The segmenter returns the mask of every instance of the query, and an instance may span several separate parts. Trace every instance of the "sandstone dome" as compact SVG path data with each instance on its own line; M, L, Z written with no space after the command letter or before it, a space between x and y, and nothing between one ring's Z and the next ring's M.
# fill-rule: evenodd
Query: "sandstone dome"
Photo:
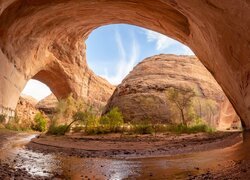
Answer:
M106 112L113 107L119 107L123 114L126 122L137 121L142 121L147 119L160 120L166 123L173 123L170 116L170 111L169 102L167 102L166 93L167 90L172 87L179 89L188 88L194 89L196 93L196 97L199 97L199 104L196 104L196 108L200 108L202 118L214 127L221 129L226 129L231 127L233 123L239 123L240 120L226 96L218 84L207 70L195 56L187 56L165 55L162 54L147 58L137 65L122 82L116 89L108 103L105 110ZM207 109L210 107L211 105L211 109Z

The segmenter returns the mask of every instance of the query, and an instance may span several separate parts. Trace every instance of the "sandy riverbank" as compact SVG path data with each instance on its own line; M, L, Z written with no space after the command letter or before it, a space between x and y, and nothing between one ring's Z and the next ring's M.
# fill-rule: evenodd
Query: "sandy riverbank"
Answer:
M99 136L83 136L78 134L63 136L51 136L41 135L37 138L32 139L30 143L26 145L28 149L44 153L51 153L55 152L65 154L72 156L85 157L97 157L120 158L134 158L153 157L171 155L210 150L227 147L242 141L241 133L237 132L217 132L212 134L207 133L189 134L183 134L179 135L170 133L164 134L160 134L156 136L152 135L126 135L114 134Z
M0 161L0 179L49 179L53 178L62 179L68 179L65 177L74 177L76 179L83 177L91 178L100 177L100 179L108 179L117 174L136 179L149 179L153 178L158 179L170 177L179 177L181 172L182 179L234 179L240 177L244 178L248 176L250 167L248 157L242 155L248 155L248 146L241 149L241 146L245 146L249 143L237 143L242 141L242 135L238 132L225 133L219 132L211 134L202 133L196 134L184 134L180 135L172 134L162 134L155 136L150 135L130 136L127 135L122 137L118 134L113 134L102 136L84 136L78 134L63 136L50 136L40 135L39 138L34 138L31 140L26 138L32 136L29 134L12 132L8 131L0 131L1 144L5 145L0 148L1 149L15 147L19 148L14 156L10 152L9 155L14 157L4 158L8 161ZM188 163L192 167L186 167L188 171L180 169L182 166L177 166L179 158L183 164ZM176 162L173 169L165 165ZM195 155L194 161L190 164L192 156ZM216 158L222 158L217 162ZM223 156L227 154L228 158ZM208 158L213 155L212 159ZM22 142L24 138L26 142ZM26 143L26 146L21 145Z

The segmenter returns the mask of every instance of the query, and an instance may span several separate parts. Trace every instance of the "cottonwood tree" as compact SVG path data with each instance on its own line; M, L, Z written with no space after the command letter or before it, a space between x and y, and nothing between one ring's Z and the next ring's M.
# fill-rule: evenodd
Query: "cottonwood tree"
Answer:
M181 89L173 88L169 88L167 92L166 91L166 95L169 101L175 105L180 112L182 123L185 125L187 125L188 119L185 115L186 114L185 112L191 107L192 103L192 100L194 96L195 98L195 94L194 90L190 89L191 88Z

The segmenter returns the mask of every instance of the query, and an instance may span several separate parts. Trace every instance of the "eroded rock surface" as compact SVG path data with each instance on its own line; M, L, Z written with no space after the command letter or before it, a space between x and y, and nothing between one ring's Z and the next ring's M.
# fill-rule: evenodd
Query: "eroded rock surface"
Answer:
M123 114L126 121L143 121L150 119L157 121L160 120L166 123L173 123L173 117L171 117L171 112L174 105L169 102L166 93L169 88L173 87L177 89L184 89L188 88L193 89L196 93L196 97L193 103L197 114L205 120L211 125L220 129L232 128L232 125L238 127L236 123L240 123L240 120L227 98L220 87L209 72L207 70L195 56L156 55L152 57L147 58L136 66L116 89L109 101L106 108L106 112L113 107L119 107Z
M90 96L88 89L89 79L94 79L87 67L85 59L85 41L92 30L100 26L115 23L124 23L136 25L160 32L182 42L190 47L219 83L233 105L246 127L250 128L250 94L249 77L250 65L249 61L250 53L250 36L249 32L250 22L250 2L241 0L206 0L202 1L186 0L132 0L128 1L118 0L114 1L104 0L83 1L79 0L58 0L54 1L48 0L0 0L0 111L11 115L15 109L20 93L28 80L34 76L49 85L57 97L63 97L71 91L84 97ZM93 86L100 94L92 98L102 99L102 95L109 92L103 91L104 87L111 87L97 77ZM48 77L54 80L49 82Z
M47 114L52 114L56 111L56 107L58 102L58 100L55 96L54 94L50 94L50 95L46 97L40 101L36 104L36 108L40 110L41 111L42 111Z
M28 126L26 127L31 127L32 123L34 122L34 118L36 114L40 112L35 106L36 106L37 100L29 96L27 96L22 94L19 99L16 109L16 115L18 119L17 119L19 124L25 124Z

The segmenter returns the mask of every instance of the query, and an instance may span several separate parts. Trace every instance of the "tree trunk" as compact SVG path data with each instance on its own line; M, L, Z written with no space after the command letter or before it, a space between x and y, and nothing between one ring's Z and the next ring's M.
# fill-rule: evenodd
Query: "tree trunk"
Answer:
M182 122L185 126L186 124L186 123L184 115L184 110L182 109L180 109L181 112Z
M79 121L77 120L73 120L67 127L65 130L64 134L67 132L70 127L74 122Z

